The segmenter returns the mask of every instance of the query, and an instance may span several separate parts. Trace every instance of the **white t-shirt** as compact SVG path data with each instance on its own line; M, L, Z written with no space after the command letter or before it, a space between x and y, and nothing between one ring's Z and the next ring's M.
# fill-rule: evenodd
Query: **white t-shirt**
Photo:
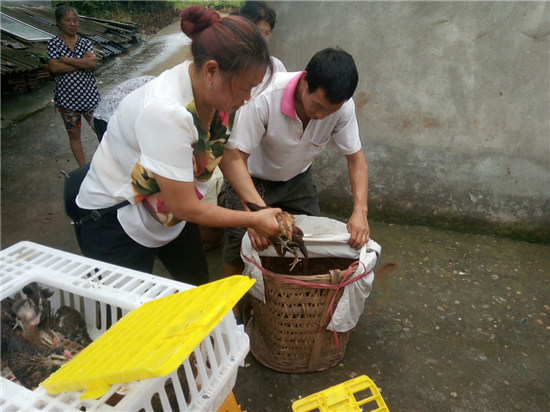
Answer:
M294 103L294 94L302 72L275 73L272 82L261 94L242 107L233 127L231 140L235 139L238 149L249 154L248 165L251 176L272 181L287 181L308 169L316 155L321 153L330 142L346 155L353 154L361 150L361 143L353 99L345 102L341 109L321 120L310 120L304 132L302 123L296 114Z
M281 72L287 72L287 70L282 61L277 58L273 56L271 56L271 58L273 66L273 71L274 73Z
M118 210L117 217L125 231L133 240L147 247L160 247L176 238L183 229L185 222L180 222L166 209L162 195L153 177L153 173L172 180L194 183L199 200L206 194L213 171L221 159L226 144L233 149L228 141L229 115L217 116L215 120L223 132L216 141L210 141L210 135L198 130L195 124L200 124L196 112L188 68L191 62L187 61L177 66L131 93L122 100L109 122L106 133L93 158L90 170L83 183L76 200L79 207L86 209L106 208L128 200L131 204Z

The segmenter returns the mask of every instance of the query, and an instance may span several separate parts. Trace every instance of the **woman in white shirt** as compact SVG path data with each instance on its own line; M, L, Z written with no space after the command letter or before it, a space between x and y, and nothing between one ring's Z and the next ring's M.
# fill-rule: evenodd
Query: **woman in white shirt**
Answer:
M77 200L83 218L76 228L80 247L85 256L126 267L151 273L155 256L159 257L174 279L197 285L208 282L207 266L198 225L218 227L251 227L265 236L277 235L279 228L275 215L280 209L266 209L260 212L232 211L200 200L206 194L212 173L218 165L243 201L265 204L255 189L244 163L236 150L230 150L224 157L224 148L235 149L236 145L229 139L234 112L250 98L252 88L261 83L266 71L271 69L271 61L265 42L256 27L246 19L235 16L220 18L219 14L202 6L192 6L184 10L181 21L182 31L192 39L191 51L195 60L182 63L131 93L122 101L109 121L109 127L93 158L89 172L82 184Z

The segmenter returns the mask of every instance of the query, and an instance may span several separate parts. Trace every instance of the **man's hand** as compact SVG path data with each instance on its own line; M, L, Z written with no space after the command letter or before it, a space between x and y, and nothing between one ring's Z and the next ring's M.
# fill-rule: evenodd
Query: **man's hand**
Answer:
M248 234L251 242L252 247L257 251L262 251L268 248L270 244L268 238L259 236L253 229L249 228L248 230Z
M349 245L354 249L359 250L362 246L366 244L370 238L370 230L367 218L366 213L362 212L354 212L350 218L347 224L347 228L350 235Z
M349 174L353 197L354 211L348 222L347 227L350 237L349 245L357 250L367 243L370 237L370 230L367 218L368 206L368 166L364 155L360 149L359 151L351 155L345 155L348 163Z

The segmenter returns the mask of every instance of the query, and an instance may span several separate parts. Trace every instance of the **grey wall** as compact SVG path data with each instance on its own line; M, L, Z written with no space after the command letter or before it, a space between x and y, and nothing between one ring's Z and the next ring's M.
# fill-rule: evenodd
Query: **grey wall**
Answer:
M269 50L282 60L290 71L303 69L315 52L329 46L339 46L354 56L361 76L354 98L364 151L370 166L369 216L377 220L422 224L480 233L490 233L530 240L550 242L550 193L549 64L550 4L546 2L307 2L288 1L268 3L276 10L278 22ZM352 201L344 155L332 148L314 161L314 172L324 212L345 216L351 212Z

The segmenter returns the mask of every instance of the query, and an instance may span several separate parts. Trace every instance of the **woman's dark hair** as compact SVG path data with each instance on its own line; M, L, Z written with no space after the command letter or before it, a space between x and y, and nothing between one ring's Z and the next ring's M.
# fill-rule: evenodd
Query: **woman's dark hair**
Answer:
M215 60L220 67L220 71L228 74L229 78L240 75L250 68L267 68L270 72L274 71L266 43L261 34L254 24L247 19L237 16L228 16L221 19L217 12L198 5L193 5L183 10L181 21L181 30L192 39L191 51L196 65L201 68L207 60Z
M74 12L78 20L78 14L75 8L69 6L63 5L60 6L55 9L55 18L57 23L59 23L66 13L70 11Z
M358 72L354 60L350 54L338 48L328 48L316 53L309 62L305 70L309 93L314 93L318 88L322 88L325 93L325 98L332 104L338 104L352 98L358 83Z
M237 14L250 20L255 24L264 19L270 26L273 31L276 21L276 14L274 10L268 6L265 2L261 1L247 1Z

